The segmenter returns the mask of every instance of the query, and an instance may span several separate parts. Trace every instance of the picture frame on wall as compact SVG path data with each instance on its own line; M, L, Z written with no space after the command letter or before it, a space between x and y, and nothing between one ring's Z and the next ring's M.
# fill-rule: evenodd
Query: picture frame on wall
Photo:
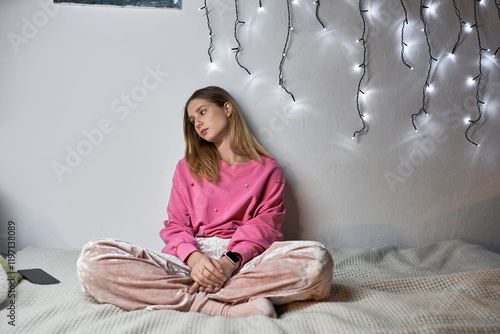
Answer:
M157 8L181 9L182 0L54 0L54 4L71 4L86 5L105 6L128 7Z

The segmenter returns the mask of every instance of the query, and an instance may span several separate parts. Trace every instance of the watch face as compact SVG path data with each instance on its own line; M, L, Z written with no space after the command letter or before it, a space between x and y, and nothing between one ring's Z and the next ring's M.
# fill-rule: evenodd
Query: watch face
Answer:
M229 251L230 252L226 252L226 256L233 262L236 263L240 260L239 259L234 253Z

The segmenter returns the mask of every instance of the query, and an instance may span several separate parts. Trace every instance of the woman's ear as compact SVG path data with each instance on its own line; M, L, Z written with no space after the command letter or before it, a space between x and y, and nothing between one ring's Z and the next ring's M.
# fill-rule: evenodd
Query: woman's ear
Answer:
M232 114L232 104L228 102L227 101L224 105L224 111L227 117L230 117Z

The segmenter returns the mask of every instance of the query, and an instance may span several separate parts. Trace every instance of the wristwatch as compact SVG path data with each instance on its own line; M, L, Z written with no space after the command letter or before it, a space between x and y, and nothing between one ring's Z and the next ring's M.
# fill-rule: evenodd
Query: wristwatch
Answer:
M227 251L223 253L223 256L227 257L236 267L237 265L240 260L236 254L230 251Z

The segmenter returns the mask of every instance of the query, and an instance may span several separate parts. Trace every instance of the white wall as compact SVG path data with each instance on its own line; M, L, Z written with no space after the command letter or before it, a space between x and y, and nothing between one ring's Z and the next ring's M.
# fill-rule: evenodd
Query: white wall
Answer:
M320 14L328 29L324 32L315 18L313 1L296 0L292 7L293 31L283 73L286 85L297 97L296 103L278 86L278 68L286 34L286 1L262 1L266 10L258 12L258 1L240 1L240 18L249 24L238 29L243 48L239 59L253 73L250 77L234 61L234 2L229 0L209 1L214 38L214 66L208 66L208 31L201 1L184 0L182 10L139 9L60 5L55 10L48 0L0 0L0 217L4 252L7 221L15 220L18 250L28 245L57 248L78 249L89 239L103 236L121 238L158 250L163 246L158 234L164 221L174 167L183 154L182 109L185 101L195 89L217 84L229 90L242 105L252 129L283 166L287 177L286 200L288 212L284 228L287 239L314 239L336 247L416 246L436 241L459 238L500 252L499 220L500 212L499 100L500 78L498 60L491 60L491 52L485 52L481 96L486 102L483 119L470 136L481 144L478 148L465 140L463 118L476 116L475 87L464 84L467 77L478 75L478 51L475 31L465 34L454 61L446 57L457 39L459 25L451 1L431 1L437 7L435 15L426 14L435 63L431 79L437 90L427 95L429 116L418 117L419 133L414 132L410 115L418 111L422 103L422 89L428 69L428 52L419 18L419 1L406 1L410 23L406 28L405 41L412 43L406 51L407 61L416 68L412 72L400 60L400 38L403 13L399 1L367 1L367 74L362 85L367 94L361 101L361 109L368 117L369 133L352 141L352 133L362 126L357 115L355 94L361 73L352 69L364 57L361 43L362 23L356 0L322 1ZM483 46L495 50L500 44L500 21L492 0L479 10ZM89 153L79 161L71 157L72 171L58 176L53 167L54 161L67 166L68 148ZM457 1L465 21L473 20L473 1ZM92 132L95 144L88 146L84 131ZM104 132L101 139L94 129ZM149 72L161 72L154 78Z

